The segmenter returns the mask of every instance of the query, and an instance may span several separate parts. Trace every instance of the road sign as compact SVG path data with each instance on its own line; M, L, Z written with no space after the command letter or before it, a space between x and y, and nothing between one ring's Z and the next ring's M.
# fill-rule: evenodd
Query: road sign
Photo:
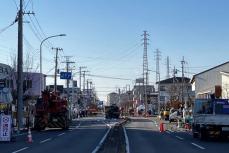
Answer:
M11 137L11 116L9 115L0 115L0 141L10 141Z
M72 72L60 72L60 79L71 79L72 74L70 73Z

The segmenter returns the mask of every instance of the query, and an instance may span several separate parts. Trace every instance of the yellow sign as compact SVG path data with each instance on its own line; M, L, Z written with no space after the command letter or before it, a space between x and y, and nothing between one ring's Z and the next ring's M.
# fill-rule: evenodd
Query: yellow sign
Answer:
M0 110L2 110L7 108L7 104L0 104Z

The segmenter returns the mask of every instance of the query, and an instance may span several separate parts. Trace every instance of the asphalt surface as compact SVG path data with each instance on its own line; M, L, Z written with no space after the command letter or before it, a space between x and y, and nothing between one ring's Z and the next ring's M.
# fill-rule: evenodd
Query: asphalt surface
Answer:
M69 130L51 129L47 129L44 131L39 132L33 131L32 132L33 143L27 143L27 133L22 134L16 137L16 142L0 142L0 153L47 153L89 153L93 152L98 145L105 134L108 130L110 125L116 123L116 120L107 120L102 117L95 117L91 118L85 118L74 120Z
M49 129L40 132L32 131L33 143L27 143L27 133L23 133L16 137L16 142L0 142L0 153L46 153L44 152L53 153L95 153L96 149L104 138L111 126L118 122L118 120L107 120L102 117L95 117L91 118L83 118L75 120L71 126L69 130ZM155 118L138 118L134 117L136 118L131 118L131 121L127 122L124 129L125 137L126 147L127 153L227 153L229 149L229 140L211 139L207 141L201 141L192 137L191 131L188 131L176 129L168 129L164 132L159 132L158 124ZM109 151L108 153L113 153Z
M138 118L131 118L131 122L127 123L125 127L129 144L128 148L130 153L217 153L224 153L228 152L229 148L229 140L223 140L211 139L207 141L201 141L192 137L191 131L187 131L181 130L175 131L167 130L164 132L159 132L158 124L156 120L152 119Z

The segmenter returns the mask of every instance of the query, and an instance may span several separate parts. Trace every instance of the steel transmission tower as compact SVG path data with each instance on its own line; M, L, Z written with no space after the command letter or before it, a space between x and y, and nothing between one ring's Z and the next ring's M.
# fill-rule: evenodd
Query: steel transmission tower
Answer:
M155 54L156 58L156 81L157 83L159 81L159 77L160 73L159 75L160 71L160 63L161 57L161 53L158 48L157 50L156 48L156 53L155 51L156 55Z
M170 77L170 67L169 56L167 56L166 63L167 69L166 74L166 78L169 79Z
M146 32L148 31L144 31L143 38L144 36L143 41L144 41L143 43L144 47L143 58L143 77L144 93L144 98L145 110L145 114L146 114L148 110L147 95L148 78L148 61L147 50L148 42L146 42L150 39L146 38L150 35Z

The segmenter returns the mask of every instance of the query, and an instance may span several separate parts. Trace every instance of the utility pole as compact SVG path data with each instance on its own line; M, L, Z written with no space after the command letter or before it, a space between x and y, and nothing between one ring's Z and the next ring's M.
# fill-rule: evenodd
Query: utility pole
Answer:
M70 100L69 98L70 96L69 92L70 94L69 85L69 80L72 78L68 79L67 77L67 98L68 106L70 111L69 112L69 119L71 119L71 111L72 113ZM70 61L71 56L65 56L66 60L67 61L61 63L66 63L66 68L68 74L69 72L69 65L74 63L76 62ZM73 93L72 96L74 95Z
M54 93L58 92L57 91L57 73L58 59L58 52L64 50L61 48L56 48L52 47L52 49L56 51L55 60L55 70L54 74L55 72L54 77Z
M88 104L89 91L89 80L87 79L86 83L87 81L87 87L86 92L87 90L86 94L87 92L86 100Z
M182 68L182 105L184 102L184 63L185 65L184 55L181 62ZM187 102L185 99L185 109L187 109Z
M146 42L150 39L146 38L150 35L146 32L148 31L144 31L143 36L143 43L144 47L143 58L143 77L144 93L144 97L145 111L145 115L146 115L148 110L147 95L148 78L148 61L147 52L148 42Z
M86 81L85 77L85 73L90 71L82 71L83 73L83 102L85 99L85 92L84 94L85 90L85 81ZM86 105L85 104L85 106L86 106Z
M24 79L23 74L23 15L26 14L35 14L32 12L24 12L23 7L23 0L20 0L19 9L17 16L18 26L18 50L17 67L17 115L18 129L18 133L20 133L20 129L22 128L23 120L22 122L23 114L23 106L24 108L23 99L23 83Z
M80 66L79 69L79 87L81 92L81 79L82 73L82 69L87 68L86 66Z
M156 82L158 82L158 113L160 113L160 107L161 109L160 102L160 67L161 53L159 50L160 49L156 49L156 53L155 51L156 55Z
M65 56L66 59L65 62L61 62L64 63L66 63L66 69L67 73L68 73L70 69L69 66L71 64L76 63L72 61L70 61L70 58L73 56ZM67 88L67 99L69 103L69 83L70 79L67 79L67 84L66 82Z
M23 107L23 0L20 0L20 8L18 14L18 61L17 70L18 78L17 76L18 81L17 86L17 109L18 127L18 132L20 132L21 127L22 129Z

